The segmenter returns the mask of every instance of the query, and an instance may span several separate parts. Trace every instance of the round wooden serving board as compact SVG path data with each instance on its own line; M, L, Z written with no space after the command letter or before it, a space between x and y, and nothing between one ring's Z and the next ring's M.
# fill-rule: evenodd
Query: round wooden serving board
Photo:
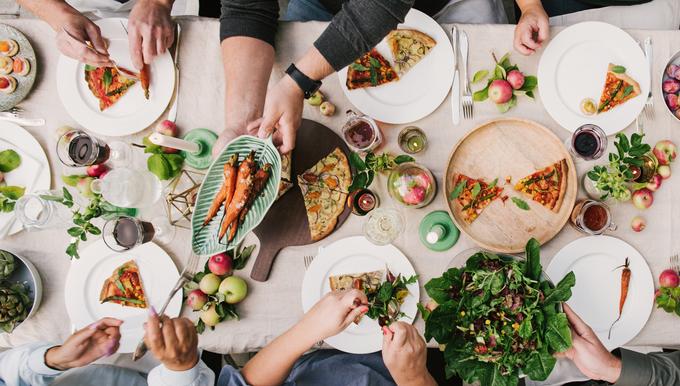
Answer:
M301 191L297 184L297 176L313 166L319 161L338 147L349 157L349 149L343 139L330 129L314 121L303 119L302 123L297 132L296 145L292 155L292 167L291 178L294 186L274 203L262 221L254 231L260 241L260 248L251 273L251 278L258 281L266 281L271 270L274 260L281 249L290 246L297 246L315 243L311 238L306 211ZM343 203L345 210L339 217L335 229L339 228L349 216L352 210Z
M578 182L573 160L562 142L548 129L533 121L511 118L494 120L483 124L474 129L461 139L454 149L449 159L445 180L443 197L447 201L453 220L462 232L483 248L502 253L517 253L523 251L528 240L533 236L542 244L552 239L563 227L568 220L576 199L578 188ZM514 184L520 179L565 158L568 166L567 177L567 190L558 214L554 212L514 189ZM460 205L455 201L447 200L454 187L454 176L459 173L474 178L480 178L489 184L498 177L498 186L505 188L502 194L510 197L504 202L499 198L486 207L475 221L469 224L464 221L461 215ZM530 206L530 210L522 210L512 202L511 197L521 198ZM506 183L506 177L510 177L512 182Z

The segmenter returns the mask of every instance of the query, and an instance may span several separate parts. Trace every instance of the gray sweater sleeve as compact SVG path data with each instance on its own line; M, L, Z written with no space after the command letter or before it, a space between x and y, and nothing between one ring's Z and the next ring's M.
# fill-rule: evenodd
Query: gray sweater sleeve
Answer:
M313 44L336 71L347 65L374 46L403 20L413 4L414 0L349 0L344 3L342 9L335 16L329 25L319 38ZM247 36L260 39L274 46L279 9L277 0L221 0L220 36L222 40L234 36Z
M616 386L657 386L680 385L680 351L668 353L657 353L643 354L620 348L622 364L622 371Z
M327 28L313 44L336 71L347 65L379 43L383 38L403 20L413 4L414 0L350 0L344 4L341 11L337 13Z

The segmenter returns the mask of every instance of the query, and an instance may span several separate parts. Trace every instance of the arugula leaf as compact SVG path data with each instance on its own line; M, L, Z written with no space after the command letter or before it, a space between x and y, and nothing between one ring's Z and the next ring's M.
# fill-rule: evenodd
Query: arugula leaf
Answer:
M612 67L612 72L620 74L626 72L626 68L625 67L620 65L617 65Z
M478 196L481 191L481 186L479 182L476 182L473 186L471 190L471 197L473 200Z
M15 151L11 149L6 149L8 150L0 151L0 171L4 173L10 172L18 167L21 163L21 158L19 154Z
M353 69L359 71L365 71L369 70L369 68L362 65L363 64L357 63L353 63L349 66Z
M477 83L485 79L488 75L489 71L487 70L478 70L473 76L472 83Z
M527 202L520 198L516 197L512 197L511 199L514 204L519 208L526 211L530 210L530 206L527 203Z

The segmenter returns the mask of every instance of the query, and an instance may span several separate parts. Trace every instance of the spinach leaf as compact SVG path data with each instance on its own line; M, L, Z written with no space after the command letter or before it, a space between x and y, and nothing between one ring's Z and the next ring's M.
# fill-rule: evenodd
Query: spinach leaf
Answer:
M560 302L566 301L570 298L572 294L571 289L575 284L575 274L571 271L559 282L555 288L550 290L545 293L544 305L548 305Z
M456 312L456 306L450 303L441 304L431 312L428 318L428 322L425 329L425 339L428 341L433 338L440 342L448 342L454 331L455 325L451 320L451 314Z
M445 277L440 277L438 278L434 278L427 282L424 287L429 297L440 305L450 300L449 292L452 285L452 281Z
M540 244L535 238L531 238L526 245L525 249L526 257L525 270L524 275L531 279L538 281L540 278L542 268L540 260Z
M362 65L363 64L357 63L353 63L349 66L353 69L359 71L367 71L369 68Z
M466 186L467 182L468 181L463 180L456 185L454 189L449 195L449 200L454 200L459 197L462 192Z
M530 210L530 208L526 201L517 197L512 197L511 199L514 204L519 208L526 211Z
M0 152L0 171L4 173L10 172L18 167L21 163L21 158L19 154L15 151L11 149L8 149Z
M557 314L549 316L547 320L545 333L546 341L551 350L555 352L563 352L570 348L572 344L571 333L566 314L562 313L557 313Z
M531 379L535 381L542 381L546 380L552 371L556 363L556 359L551 355L549 353L545 347L539 351L535 351L530 354L525 366L522 369L525 374Z

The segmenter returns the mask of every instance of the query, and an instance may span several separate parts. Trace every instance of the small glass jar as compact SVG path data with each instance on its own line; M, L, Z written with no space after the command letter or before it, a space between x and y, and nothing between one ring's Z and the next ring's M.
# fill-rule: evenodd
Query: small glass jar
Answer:
M398 141L399 145L401 149L405 152L409 154L415 154L420 152L424 150L427 146L427 137L425 133L419 128L415 126L407 126L399 132Z
M40 191L33 193L26 194L16 201L14 212L17 218L24 226L28 230L40 230L54 228L66 227L71 224L72 214L68 208L62 204L56 201L43 198L46 197L61 197L62 191L51 190L53 191Z
M425 167L414 162L407 162L400 165L391 172L388 178L387 186L390 196L396 201L402 205L414 208L420 208L429 204L433 199L436 193L436 180L430 171Z
M386 245L391 243L404 231L404 218L399 211L393 208L377 208L368 215L363 227L364 234L368 240L377 245Z
M350 194L348 203L349 203L352 209L352 213L359 216L363 216L369 213L379 205L379 198L375 193L368 189L361 189L355 191Z
M371 151L377 147L382 143L382 135L376 121L365 115L359 115L351 110L347 110L347 121L343 126L341 130L345 141L351 149L356 152L367 152Z
M613 222L611 212L608 206L602 202L594 200L580 200L575 206L570 217L571 226L583 233L591 235L598 235L602 234L606 231L614 231L618 228Z

